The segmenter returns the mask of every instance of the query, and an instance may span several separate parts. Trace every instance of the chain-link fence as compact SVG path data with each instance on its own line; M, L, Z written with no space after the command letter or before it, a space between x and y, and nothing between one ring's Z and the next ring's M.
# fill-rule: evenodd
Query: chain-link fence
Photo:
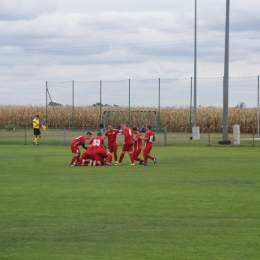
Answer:
M222 133L212 133L210 129L206 129L203 133L200 133L200 140L191 140L191 134L188 128L188 131L180 132L170 131L170 129L165 128L161 129L154 130L156 137L156 141L152 144L155 146L191 146L189 147L198 146L219 146L218 142L222 139ZM72 129L64 128L62 129L47 129L46 131L42 131L42 137L39 142L40 146L43 145L52 145L69 146L70 143L75 137L86 134L87 131L91 131L94 137L100 129L96 128ZM0 145L6 144L25 145L33 145L32 142L34 137L33 133L33 129L28 127L24 129L20 128L21 129L8 130L4 129L0 130ZM260 137L255 133L255 129L251 134L246 133L240 133L240 143L238 146L260 146ZM119 145L122 145L123 141L123 135L118 133L117 138ZM229 134L229 138L232 145L236 146L238 145L234 145L233 134ZM142 132L142 129L139 130Z
M45 117L48 124L50 120L49 115L54 114L56 118L56 123L59 127L61 123L56 111L60 105L68 107L68 112L72 126L74 126L75 111L75 107L86 106L92 106L98 108L98 113L95 112L96 121L103 121L103 116L108 106L110 111L117 110L122 107L129 113L126 119L126 123L131 124L131 120L130 111L135 110L140 107L148 109L156 109L157 114L156 127L161 128L161 109L168 107L184 107L189 108L188 120L191 127L193 102L193 79L192 78L174 79L125 80L115 81L82 81L60 82L46 82L46 106ZM259 76L251 77L234 77L229 79L229 107L257 107L259 95ZM223 101L223 77L215 78L197 78L197 107L222 107Z

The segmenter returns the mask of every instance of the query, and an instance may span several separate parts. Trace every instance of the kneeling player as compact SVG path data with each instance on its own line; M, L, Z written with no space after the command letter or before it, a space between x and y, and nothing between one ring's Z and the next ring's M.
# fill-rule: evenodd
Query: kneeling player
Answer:
M87 149L88 150L84 152L80 158L80 161L78 163L79 165L86 166L92 166L93 160L94 160L94 156L92 147L90 147Z
M112 157L111 153L107 150L104 150L103 147L104 143L104 139L101 137L103 133L99 132L98 131L97 136L93 137L90 141L90 146L92 147L93 151L94 158L93 165L94 166L100 166L101 164L100 158L104 158L107 157L106 161L106 165L111 165L111 161Z

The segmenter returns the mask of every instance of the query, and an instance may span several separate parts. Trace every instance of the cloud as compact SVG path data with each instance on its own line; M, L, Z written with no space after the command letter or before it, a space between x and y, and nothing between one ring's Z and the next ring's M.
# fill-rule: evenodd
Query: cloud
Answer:
M94 81L105 80L166 78L170 79L183 78L189 78L193 76L194 45L194 1L167 0L157 1L139 0L127 1L111 0L107 1L103 0L89 1L77 0L73 1L63 0L28 1L4 0L0 10L0 26L1 36L0 45L0 81L14 91L14 100L8 101L8 95L4 94L0 96L0 103L16 101L16 96L19 102L30 103L33 99L29 90L21 100L21 90L28 89L41 93L35 102L39 103L44 102L44 93L45 81L65 81L70 80ZM258 13L260 2L255 0L250 1L251 5L241 0L231 1L230 48L230 76L258 75L260 42ZM224 72L225 14L225 0L199 0L198 5L198 61L198 77L222 77Z
M22 1L18 0L2 0L1 2L0 15L0 20L5 20L9 21L16 20L28 20L33 19L45 13L49 13L54 12L57 8L57 4L56 6L55 2L49 1L44 1L26 0Z

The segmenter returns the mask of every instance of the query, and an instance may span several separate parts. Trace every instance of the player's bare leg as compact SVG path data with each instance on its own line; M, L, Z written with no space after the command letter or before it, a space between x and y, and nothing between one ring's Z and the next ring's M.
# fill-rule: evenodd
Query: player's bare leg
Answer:
M93 160L89 159L89 161L88 166L92 166L93 162Z

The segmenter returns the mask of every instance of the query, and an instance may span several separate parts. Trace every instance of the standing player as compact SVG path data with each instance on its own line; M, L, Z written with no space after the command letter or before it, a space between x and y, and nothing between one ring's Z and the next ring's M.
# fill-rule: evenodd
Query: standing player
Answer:
M155 165L156 163L156 157L154 157L150 155L150 151L152 150L152 142L155 141L155 136L151 129L151 125L147 125L146 128L145 138L142 140L145 140L145 146L143 150L144 160L143 166L148 166L147 161L148 163L148 159L154 160L153 161Z
M80 145L85 149L87 149L85 142L91 138L92 134L91 132L87 132L86 135L80 136L76 138L72 141L70 145L72 153L74 154L70 163L70 166L74 166L74 162L78 160L80 157L80 151L78 146L80 146Z
M117 140L117 134L121 131L117 129L114 129L112 124L110 124L108 125L108 129L105 133L104 140L105 141L107 137L108 141L108 150L112 153L114 153L114 159L116 164L118 163L117 160L117 151L118 147Z
M143 160L142 159L138 157L142 150L142 135L138 130L136 127L133 127L132 129L135 135L134 138L134 149L133 156L135 161L139 161L140 166L141 165L143 164Z
M41 138L41 134L40 130L41 124L39 122L39 115L35 115L37 116L33 119L33 128L34 136L33 145L35 146L39 146L38 143L39 138Z
M131 128L127 127L126 126L125 124L121 124L121 129L123 132L124 136L124 140L122 150L119 161L116 165L120 165L124 157L125 152L129 152L128 153L130 157L131 163L130 165L132 166L136 165L134 164L133 149L133 145L134 141L133 136L133 132Z
M107 157L106 161L106 165L111 165L111 161L112 157L111 153L107 150L104 150L103 147L104 143L104 139L102 137L102 133L98 131L97 135L90 140L90 147L92 147L94 157L93 166L100 166L101 164L101 158L102 160L106 157Z

